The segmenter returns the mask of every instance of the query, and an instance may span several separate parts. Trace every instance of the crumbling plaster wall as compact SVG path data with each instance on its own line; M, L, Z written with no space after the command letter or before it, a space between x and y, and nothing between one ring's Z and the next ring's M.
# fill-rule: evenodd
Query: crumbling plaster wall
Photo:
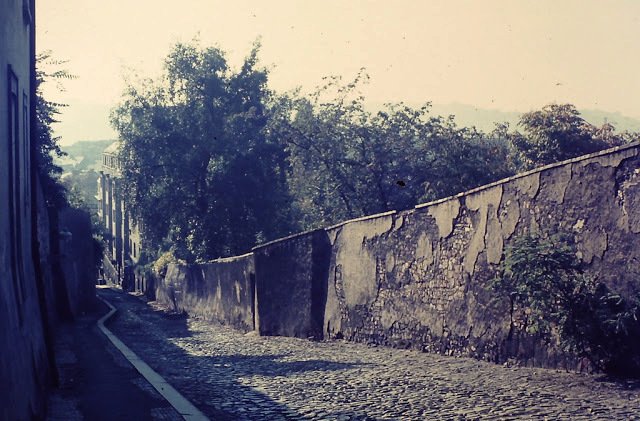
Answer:
M498 362L514 358L531 365L575 368L571 361L553 346L521 333L510 335L509 303L490 289L490 283L506 249L515 236L530 232L550 235L558 232L571 233L575 239L578 255L587 265L589 272L626 296L640 291L640 147L637 143L538 169L467 192L400 212L392 211L348 221L329 228L298 234L256 247L251 254L195 266L170 266L165 279L159 281L156 291L158 299L187 312L248 330L255 328L260 334L321 338L338 338L401 347L409 347L451 355L465 355Z
M326 336L405 347L412 347L449 354L468 355L495 361L516 357L537 365L561 366L563 356L526 338L506 340L509 327L507 303L497 303L488 285L502 257L503 251L515 235L530 232L550 234L561 231L574 233L579 255L590 272L618 291L627 295L640 290L640 159L637 144L539 169L446 199L401 212L391 212L347 222L327 230L332 247L324 325Z
M253 308L255 300L254 269L253 255L250 253L246 255L224 259L220 259L207 263L192 265L181 265L173 264L169 265L166 276L158 280L156 291L156 299L178 311L184 311L192 315L231 326L244 331L254 330L254 312Z

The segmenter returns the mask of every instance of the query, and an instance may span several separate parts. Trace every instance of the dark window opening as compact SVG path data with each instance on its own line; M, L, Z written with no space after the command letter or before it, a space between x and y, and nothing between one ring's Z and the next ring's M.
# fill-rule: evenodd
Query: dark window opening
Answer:
M22 132L23 136L22 145L22 171L23 189L22 187L23 198L22 202L23 206L23 216L25 221L28 221L29 206L27 206L30 197L29 166L30 151L29 130L29 117L28 98L27 94L23 91L23 122Z
M8 149L7 154L9 175L8 179L10 232L10 254L14 291L19 322L22 326L23 319L22 308L24 295L23 286L22 225L21 205L21 161L19 97L18 79L10 64L8 70Z

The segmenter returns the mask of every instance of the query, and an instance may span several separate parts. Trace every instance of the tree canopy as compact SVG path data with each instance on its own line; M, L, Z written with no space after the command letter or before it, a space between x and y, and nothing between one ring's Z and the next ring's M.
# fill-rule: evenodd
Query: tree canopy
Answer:
M112 120L122 139L121 159L127 197L133 213L142 220L145 238L154 248L159 248L164 240L169 240L178 256L187 260L206 259L243 252L267 238L274 238L289 233L291 228L285 173L286 167L284 149L266 135L264 129L269 117L266 105L271 95L266 85L268 72L257 64L259 45L255 45L238 71L229 67L224 52L217 48L202 48L195 44L178 43L165 59L165 71L161 80L148 80L129 86L123 101L113 113Z
M357 88L368 78L362 71L354 81L343 85L339 78L328 79L326 84L305 97L296 92L280 97L270 126L271 134L285 144L289 157L290 171L288 180L300 219L307 229L338 222L342 220L394 209L404 209L419 203L454 194L512 174L514 169L509 160L509 149L506 143L471 128L458 128L452 118L430 116L428 103L417 109L401 104L387 104L381 111L369 112Z
M524 157L524 165L529 168L549 164L582 155L595 152L606 148L621 145L633 139L633 135L627 133L617 134L613 125L606 123L601 127L597 127L585 121L581 116L579 111L572 104L550 104L537 111L527 112L520 118L519 126L524 130L524 135L514 136L515 144Z
M303 229L317 228L367 214L409 208L417 204L459 193L529 169L638 139L638 134L617 133L610 123L598 128L586 122L572 104L553 104L523 115L515 131L506 124L498 124L489 134L472 127L457 127L454 116L445 117L430 115L430 103L418 108L400 104L387 104L379 110L369 110L360 91L369 78L362 70L353 81L345 83L339 77L325 78L324 84L306 96L299 89L280 95L268 89L268 71L258 62L259 44L255 44L238 69L229 66L224 52L218 48L204 48L194 42L176 44L166 58L162 77L129 83L122 101L112 114L112 121L121 138L122 173L129 210L141 220L146 243L155 251L173 250L177 257L188 261L203 260L245 252L255 245Z
M63 169L54 163L54 158L65 156L59 145L60 137L53 136L53 129L52 125L56 122L61 109L67 105L45 99L43 92L44 83L57 83L58 90L63 91L62 80L75 78L67 69L60 68L67 62L53 59L51 51L46 51L37 55L36 60L36 110L35 157L40 180L43 185L44 196L48 206L59 208L66 206L67 202L65 189L58 179Z

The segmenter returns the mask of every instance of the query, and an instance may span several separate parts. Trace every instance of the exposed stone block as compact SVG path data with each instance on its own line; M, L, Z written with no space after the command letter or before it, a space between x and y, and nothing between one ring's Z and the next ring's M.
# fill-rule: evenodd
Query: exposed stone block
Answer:
M638 231L640 219L639 188L640 161L637 144L552 165L444 200L418 206L415 210L399 213L393 230L388 232L389 222L383 219L378 223L368 220L366 227L358 222L341 224L339 232L332 232L332 255L325 320L328 336L395 346L409 346L450 355L469 355L494 361L515 357L528 364L554 366L565 364L566 360L553 343L545 345L528 336L510 335L508 303L497 300L489 285L504 250L515 235L534 231L548 236L559 231L574 232L580 256L592 274L624 294L639 290L640 237Z
M460 202L456 197L451 199L428 207L428 214L435 218L439 234L441 238L445 238L450 235L453 229L453 224L458 215L460 207Z

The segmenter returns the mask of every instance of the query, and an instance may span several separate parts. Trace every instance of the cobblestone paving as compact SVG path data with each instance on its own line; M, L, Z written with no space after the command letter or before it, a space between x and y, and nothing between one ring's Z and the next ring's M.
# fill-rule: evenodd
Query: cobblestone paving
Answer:
M552 370L525 368L509 368L479 361L342 342L316 342L286 337L260 337L253 334L243 334L225 327L190 318L172 317L133 297L111 291L101 291L120 311L110 328L150 365L212 419L265 420L290 419L357 420L390 419L411 420L534 419L591 420L598 419L617 420L640 419L640 389L636 386L610 383L593 376L573 374Z

